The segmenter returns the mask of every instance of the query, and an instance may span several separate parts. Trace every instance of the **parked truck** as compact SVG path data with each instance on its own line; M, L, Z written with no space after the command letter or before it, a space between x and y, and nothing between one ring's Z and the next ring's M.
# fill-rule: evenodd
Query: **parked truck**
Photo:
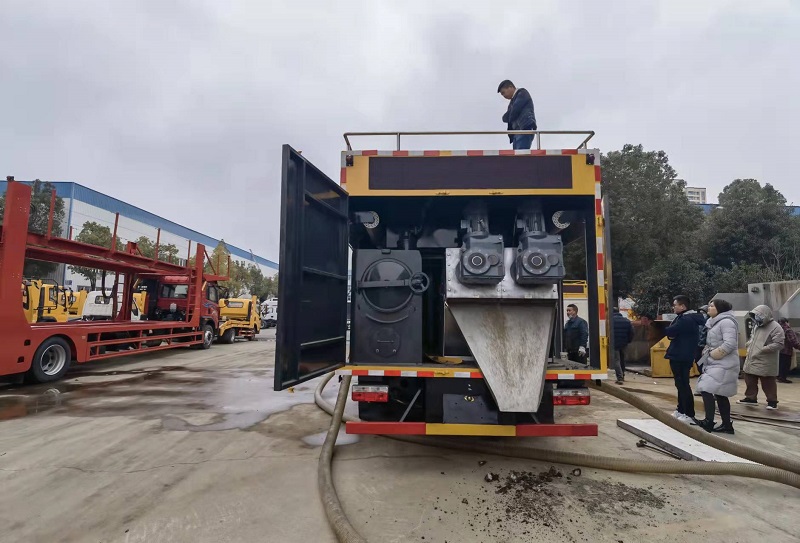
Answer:
M109 292L98 290L85 293L85 301L80 316L82 320L110 320L114 318L116 311L122 304L122 293L118 293L116 299L116 303ZM134 292L131 307L131 313L130 320L135 321L145 319L144 308L145 292Z
M261 329L262 321L259 309L258 297L254 296L250 298L221 298L220 303L220 320L218 333L219 343L230 344L237 339L254 340Z
M6 204L0 234L0 330L0 378L16 381L50 382L61 378L72 364L179 347L209 348L214 340L219 321L219 294L217 282L229 279L213 270L220 270L220 263L210 263L211 273L203 272L208 256L203 245L197 244L194 258L190 259L192 248L190 241L186 265L175 264L144 256L134 242L128 242L122 251L116 249L118 214L116 218L110 248L91 245L52 235L52 221L56 194L52 194L47 231L42 234L27 231L32 188L9 178L6 195ZM20 289L25 258L107 270L117 278L111 290L113 299L120 290L122 295L119 307L111 320L93 321L76 320L65 322L29 322L24 309L25 289ZM135 284L145 295L146 320L130 320ZM156 245L156 256L160 235L159 230Z
M56 282L48 280L35 279L23 280L21 285L22 299L22 309L28 323L45 322L67 322L70 317L68 300Z
M554 406L585 405L591 402L586 381L606 379L612 344L607 209L601 189L600 152L586 147L593 133L572 133L587 137L574 149L486 151L402 150L398 132L396 150L353 150L346 133L347 150L342 151L340 184L333 181L291 147L283 147L279 304L282 314L277 328L275 386L278 391L334 370L358 377L350 396L358 403L360 421L346 423L348 434L428 434L518 436L596 436L596 423L555 424ZM568 360L561 347L563 287L566 271L563 246L574 243L583 248L588 268L573 275L585 276L590 353L586 362ZM351 323L349 350L347 342L348 311ZM348 282L352 288L348 310Z

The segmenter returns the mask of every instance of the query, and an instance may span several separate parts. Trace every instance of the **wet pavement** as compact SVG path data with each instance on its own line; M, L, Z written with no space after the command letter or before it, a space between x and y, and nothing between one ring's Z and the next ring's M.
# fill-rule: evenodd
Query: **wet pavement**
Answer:
M65 380L48 386L0 387L0 541L204 542L241 541L333 541L316 490L317 458L330 418L313 405L314 381L283 392L273 392L274 330L263 332L258 341L214 346L208 351L181 350L74 368ZM643 476L584 469L578 478L570 476L575 466L554 466L536 462L447 451L370 436L339 435L333 474L346 512L369 541L669 541L795 541L800 529L800 503L797 490L770 483L726 477ZM517 439L518 444L632 458L664 459L658 452L635 448L637 438L616 427L616 419L642 416L616 399L595 392L591 406L557 409L558 421L597 421L601 435L596 438ZM734 439L794 455L800 453L800 430L739 421ZM624 386L669 411L675 400L672 382L631 375ZM800 385L781 387L783 416L800 411ZM333 379L324 397L334 402L337 383ZM483 480L489 471L498 475L496 483Z

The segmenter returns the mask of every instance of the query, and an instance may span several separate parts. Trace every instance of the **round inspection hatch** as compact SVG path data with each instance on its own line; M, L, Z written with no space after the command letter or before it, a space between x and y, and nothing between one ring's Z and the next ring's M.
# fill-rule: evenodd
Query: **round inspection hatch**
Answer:
M411 300L413 293L408 286L386 286L388 287L366 288L361 291L363 297L372 308L380 312L387 313L396 312L408 304ZM412 276L411 270L401 262L391 259L384 259L372 263L365 271L361 280L366 283L409 281Z

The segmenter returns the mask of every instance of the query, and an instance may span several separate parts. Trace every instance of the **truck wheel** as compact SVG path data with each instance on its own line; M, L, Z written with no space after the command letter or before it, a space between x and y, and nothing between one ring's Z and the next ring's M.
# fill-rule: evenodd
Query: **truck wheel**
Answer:
M214 328L211 324L207 323L201 326L203 342L199 347L200 348L205 350L210 348L214 340Z
M234 343L235 333L235 328L228 328L222 335L220 339L220 343L226 344L230 344Z
M59 380L67 371L71 363L72 355L70 346L64 339L57 337L51 337L44 341L36 351L33 358L31 367L27 375L29 380L38 383L44 383Z

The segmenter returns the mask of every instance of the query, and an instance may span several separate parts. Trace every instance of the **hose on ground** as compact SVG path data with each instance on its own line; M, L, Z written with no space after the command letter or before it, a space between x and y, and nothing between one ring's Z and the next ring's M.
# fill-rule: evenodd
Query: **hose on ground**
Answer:
M499 442L489 443L471 442L467 445L461 441L453 439L415 436L384 436L400 441L427 446L562 464L578 465L589 468L634 473L684 474L745 477L766 480L787 485L800 489L800 475L796 470L797 462L774 455L709 434L697 428L689 426L674 419L653 405L630 393L610 385L600 386L591 383L591 387L627 402L680 432L716 448L743 458L767 465L723 462L689 462L666 460L636 460L557 450L537 449ZM332 453L342 421L356 421L360 419L343 414L351 381L351 376L344 376L340 384L336 406L332 405L322 397L322 391L335 374L331 372L321 380L314 393L315 403L333 417L321 452L318 469L318 484L328 519L340 542L355 543L367 543L349 522L341 506L333 484L331 468ZM786 468L774 467L775 463Z
M785 457L726 439L709 433L696 426L687 425L679 421L659 408L636 395L621 388L607 384L600 385L590 381L589 387L604 392L629 404L670 427L700 442L717 449L742 458L767 466L789 471L795 474L800 474L800 461Z
M318 486L325 511L330 524L336 535L338 540L350 543L367 543L350 523L343 510L334 486L332 476L332 458L335 444L341 424L348 393L350 386L351 376L344 376L339 391L336 406L331 410L332 420L321 451L318 467ZM332 372L322 381L326 384L334 374Z

